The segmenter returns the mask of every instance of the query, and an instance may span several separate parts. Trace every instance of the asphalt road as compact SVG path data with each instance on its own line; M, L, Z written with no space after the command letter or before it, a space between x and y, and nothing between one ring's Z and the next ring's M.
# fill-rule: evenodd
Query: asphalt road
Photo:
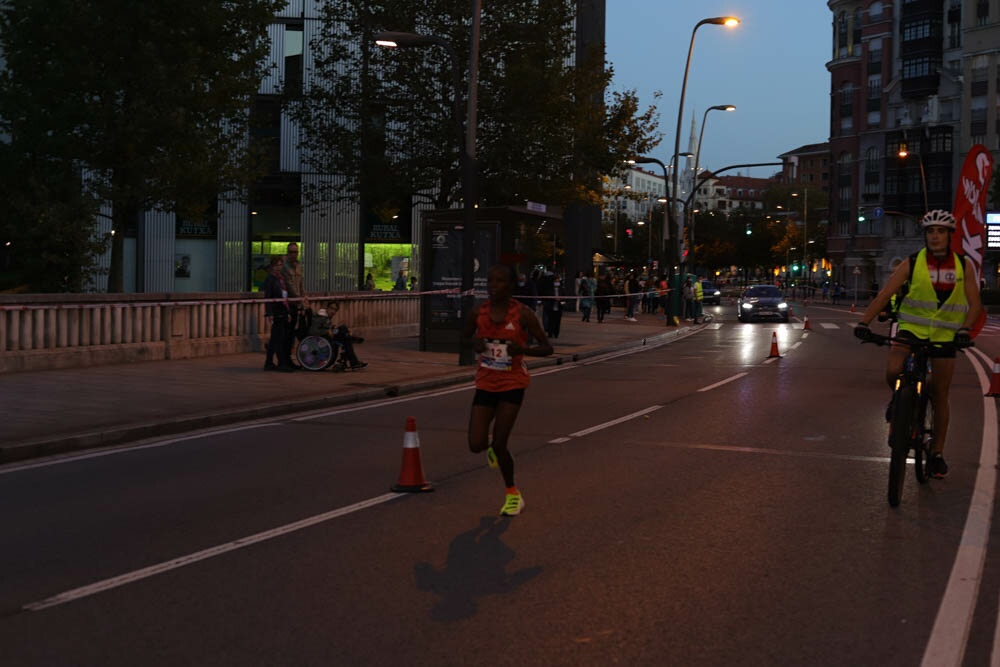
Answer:
M920 487L909 470L901 507L890 509L885 500L887 468L883 350L858 344L849 331L857 316L811 307L809 332L794 324L737 324L724 306L713 325L669 344L536 372L512 440L526 510L520 517L499 519L503 482L464 446L471 390L458 388L252 424L51 462L0 467L0 646L4 665L607 665L863 665L990 664L995 642L1000 571L992 514L996 481L980 450L997 452L995 400L982 398L998 343L992 330L980 337L980 352L960 361L954 381L948 479ZM387 494L399 475L405 417L416 417L423 468L435 493ZM769 358L774 333L781 358Z

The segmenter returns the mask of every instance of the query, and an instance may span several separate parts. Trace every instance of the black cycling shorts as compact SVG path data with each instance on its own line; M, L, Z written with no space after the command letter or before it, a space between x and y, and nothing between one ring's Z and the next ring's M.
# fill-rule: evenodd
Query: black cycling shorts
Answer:
M951 344L940 347L934 347L928 351L928 358L956 358L957 354L957 349ZM928 342L928 339L924 339L917 336L912 332L900 329L896 335L899 338L904 338L912 340L916 342Z
M525 394L525 389L516 389L498 392L492 392L477 388L474 396L473 405L477 405L491 407L495 407L501 402L521 405Z

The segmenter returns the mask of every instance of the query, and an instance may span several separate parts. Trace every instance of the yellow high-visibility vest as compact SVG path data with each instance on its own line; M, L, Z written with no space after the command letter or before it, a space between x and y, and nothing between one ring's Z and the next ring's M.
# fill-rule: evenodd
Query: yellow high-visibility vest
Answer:
M963 257L953 252L955 263L955 287L945 302L939 305L937 294L932 283L926 257L927 251L926 247L918 253L913 270L909 289L899 308L898 317L900 330L908 331L920 338L936 342L949 342L953 340L957 330L962 326L969 308L965 292L965 282Z

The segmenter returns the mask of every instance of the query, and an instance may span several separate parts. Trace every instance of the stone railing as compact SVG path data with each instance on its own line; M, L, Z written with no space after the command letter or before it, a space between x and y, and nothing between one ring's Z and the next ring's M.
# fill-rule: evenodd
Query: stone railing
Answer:
M149 360L188 358L262 350L270 329L265 325L263 297L259 294L209 294L20 295L0 295L0 373L76 367ZM314 307L335 301L341 306L334 321L347 323L354 334L373 339L416 336L419 332L419 297L411 293L389 293L332 294L313 298Z

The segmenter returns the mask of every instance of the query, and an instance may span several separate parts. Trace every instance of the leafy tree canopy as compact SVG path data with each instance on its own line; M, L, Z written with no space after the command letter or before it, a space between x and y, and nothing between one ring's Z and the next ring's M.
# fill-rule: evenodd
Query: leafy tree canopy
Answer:
M47 168L54 160L64 174L68 165L87 170L83 185L96 200L113 202L115 235L108 291L121 290L121 229L142 209L175 210L192 219L205 214L206 203L219 193L246 184L256 172L246 146L250 102L259 85L269 47L266 28L284 0L142 0L8 0L0 15L0 46L7 63L0 75L0 131L10 134L13 153L12 168Z
M412 193L432 194L436 207L447 207L460 198L459 154L463 144L470 43L469 3L464 0L428 0L419 4L402 0L334 0L325 4L323 26L313 45L316 72L311 85L291 102L291 113L301 123L306 160L314 171L342 175L337 196L350 197L363 190L375 201ZM479 202L488 205L506 205L531 200L563 204L600 201L600 183L592 174L617 172L624 156L647 153L659 143L655 107L640 111L635 91L604 94L614 75L598 53L567 68L574 56L573 22L576 3L571 0L510 0L485 7L482 14L478 88L477 157ZM415 48L384 49L374 45L373 36L380 31L400 31L444 38L447 44Z

